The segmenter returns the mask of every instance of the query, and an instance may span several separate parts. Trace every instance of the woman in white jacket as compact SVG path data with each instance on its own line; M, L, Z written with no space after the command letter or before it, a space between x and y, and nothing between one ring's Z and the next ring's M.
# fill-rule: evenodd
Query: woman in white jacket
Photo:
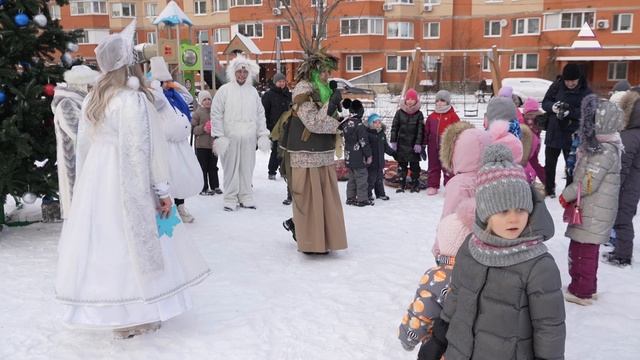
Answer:
M111 34L96 47L96 59L103 75L83 103L78 135L77 179L68 219L64 223L58 247L59 256L55 298L68 306L64 322L71 327L112 329L116 338L127 338L160 328L160 322L178 315L192 307L188 288L202 281L211 272L188 237L183 235L184 227L177 218L169 193L168 172L162 131L153 119L157 115L151 102L153 95L140 86L140 76L133 64L133 43L135 21L120 34Z
M265 112L259 94L251 82L257 77L259 69L256 63L242 55L238 56L230 61L227 67L227 77L230 81L219 88L213 100L211 108L211 118L212 128L211 135L214 139L213 150L220 157L223 170L224 196L224 211L234 211L238 205L244 208L256 209L252 188L252 178L255 165L255 156L256 147L265 152L270 151L269 131L266 126Z
M172 79L171 75L163 58L159 56L150 59L151 72L153 81L151 86L154 92L155 102L167 143L167 159L169 164L170 182L173 197L181 219L186 223L194 222L194 218L185 208L184 199L198 194L202 186L202 172L193 149L188 142L191 134L191 116L187 104L192 102L193 98L186 88Z

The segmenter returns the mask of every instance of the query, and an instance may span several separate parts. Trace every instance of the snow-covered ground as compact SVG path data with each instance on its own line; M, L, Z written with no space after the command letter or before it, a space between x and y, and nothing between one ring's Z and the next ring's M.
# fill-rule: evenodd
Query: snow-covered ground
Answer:
M37 223L26 227L5 228L0 235L0 359L257 359L290 360L415 359L418 354L404 351L396 337L398 325L424 270L435 263L430 251L443 202L443 193L428 198L424 192L399 194L387 187L391 201L377 201L374 207L344 207L349 249L324 256L307 256L296 251L296 245L280 223L291 215L290 207L280 204L285 196L284 180L267 181L267 155L259 153L253 182L258 210L222 211L222 196L190 198L185 202L197 221L187 227L213 270L212 276L193 289L194 309L165 323L158 332L126 340L113 340L110 332L68 330L61 323L63 308L53 300L57 243L61 225ZM599 271L599 298L591 308L566 303L567 319L566 359L595 359L640 360L640 267L619 268L601 264ZM561 220L562 211L556 199L547 199L547 204L556 221L556 236L547 243L561 270L563 282L568 284L567 261L568 239L563 236L565 225ZM346 183L340 183L343 199ZM559 179L558 188L562 189L564 181Z

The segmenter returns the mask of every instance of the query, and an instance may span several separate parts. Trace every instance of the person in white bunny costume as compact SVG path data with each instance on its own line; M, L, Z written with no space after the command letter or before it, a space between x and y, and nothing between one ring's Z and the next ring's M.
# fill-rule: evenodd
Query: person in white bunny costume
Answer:
M211 135L214 141L212 150L220 157L223 170L224 202L224 211L234 211L238 207L256 209L253 197L252 178L255 165L256 144L261 151L268 152L270 148L269 131L266 126L264 109L259 95L252 83L259 73L259 67L255 62L242 55L238 56L229 62L226 72L229 82L219 88L213 100L211 108L211 122L212 126Z

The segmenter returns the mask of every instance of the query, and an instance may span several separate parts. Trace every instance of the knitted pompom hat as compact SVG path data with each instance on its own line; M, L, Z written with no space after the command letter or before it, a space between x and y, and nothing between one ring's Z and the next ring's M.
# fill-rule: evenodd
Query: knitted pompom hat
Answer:
M493 144L487 147L483 155L483 167L479 170L476 182L477 186L476 195L476 214L479 220L485 223L493 215L511 209L523 209L530 213L533 209L532 193L523 169L520 165L513 163L513 156L510 150L502 144Z

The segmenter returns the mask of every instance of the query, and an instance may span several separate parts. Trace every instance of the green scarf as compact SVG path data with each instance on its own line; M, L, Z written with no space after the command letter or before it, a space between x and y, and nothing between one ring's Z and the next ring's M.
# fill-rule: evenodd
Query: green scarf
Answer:
M317 70L312 70L311 75L311 82L316 90L319 92L322 104L326 104L330 98L333 92L327 83L322 81L320 78L320 72Z

